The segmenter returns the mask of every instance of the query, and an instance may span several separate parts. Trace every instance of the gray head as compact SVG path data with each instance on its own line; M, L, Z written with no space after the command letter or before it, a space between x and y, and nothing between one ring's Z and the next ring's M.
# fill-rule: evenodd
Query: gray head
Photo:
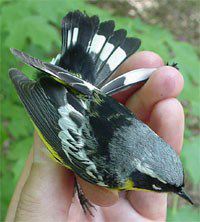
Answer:
M177 194L191 203L192 203L191 199L187 196L183 189L184 185L184 176L182 164L179 157L172 147L169 145L154 132L146 125L139 120L135 119L133 122L134 127L121 127L114 137L113 144L118 144L117 156L121 159L125 160L123 166L123 168L127 166L126 172L130 172L130 177L132 181L133 179L134 188L137 188L147 190L151 190L157 192L173 192ZM126 153L126 157L122 156ZM129 153L127 158L127 152ZM120 139L120 135L122 139Z
M135 146L137 145L137 149L134 149L134 165L135 169L132 174L132 178L134 182L134 186L140 188L154 191L159 192L173 192L177 194L192 204L192 201L188 195L183 191L184 185L184 173L182 164L179 157L172 147L169 145L155 133L151 129L151 131L146 127L142 128L144 136L141 142L136 141Z

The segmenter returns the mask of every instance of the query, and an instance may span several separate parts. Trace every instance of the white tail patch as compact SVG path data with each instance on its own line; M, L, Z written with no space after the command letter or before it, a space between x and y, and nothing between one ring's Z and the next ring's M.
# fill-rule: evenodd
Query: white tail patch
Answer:
M106 43L100 55L100 59L103 61L105 61L109 56L112 52L114 48L114 45L108 42L109 43Z
M73 31L72 44L75 45L77 41L78 37L79 29L78 28L74 28Z
M71 41L72 35L71 30L68 30L68 34L67 43L67 47L68 49L71 43Z
M125 77L125 81L124 83L125 85L129 85L129 84L142 81L149 78L152 74L157 68L141 68L143 69L139 69L128 72L125 74L121 76Z
M90 47L89 52L94 52L92 53L98 54L103 46L106 40L105 36L101 35L95 34L93 38L92 43Z
M107 63L109 66L111 71L113 71L126 57L127 56L124 50L120 47L118 47L111 56L108 60Z

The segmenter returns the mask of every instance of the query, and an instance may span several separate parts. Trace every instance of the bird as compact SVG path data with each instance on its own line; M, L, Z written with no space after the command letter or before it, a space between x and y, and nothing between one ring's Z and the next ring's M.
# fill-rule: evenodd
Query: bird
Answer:
M16 49L11 49L12 53L24 63L37 69L36 79L30 79L20 71L15 68L9 69L9 75L24 106L29 115L36 130L49 151L50 155L59 163L72 171L81 178L89 183L110 189L115 189L120 191L137 190L144 190L156 192L173 192L193 204L191 199L184 190L184 170L179 157L172 147L168 144L144 123L137 118L129 109L112 97L116 94L140 83L144 83L157 68L147 69L140 69L126 73L119 77L115 77L116 70L128 57L137 51L141 43L140 38L126 37L127 33L125 29L115 30L115 24L112 20L101 22L98 16L90 16L77 10L66 14L62 21L62 43L61 52L50 62L44 62ZM75 184L81 204L85 213L89 212L92 205L84 195L76 180Z

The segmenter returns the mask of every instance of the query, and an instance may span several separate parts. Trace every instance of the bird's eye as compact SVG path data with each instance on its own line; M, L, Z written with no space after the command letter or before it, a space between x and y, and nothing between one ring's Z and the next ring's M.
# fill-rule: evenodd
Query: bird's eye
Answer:
M162 188L157 186L154 184L153 183L152 188L155 190L162 190Z

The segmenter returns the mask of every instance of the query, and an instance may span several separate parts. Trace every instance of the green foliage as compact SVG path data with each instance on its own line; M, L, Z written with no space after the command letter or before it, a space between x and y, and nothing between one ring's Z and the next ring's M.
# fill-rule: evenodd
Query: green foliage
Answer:
M199 169L200 163L200 151L199 147L200 143L200 135L189 140L186 140L184 144L183 150L181 156L184 162L185 167L187 170L194 185L198 185L200 182L200 173Z
M198 212L191 207L187 206L185 206L181 208L177 211L172 210L174 209L168 209L167 216L169 222L199 222L200 217L199 212Z
M24 110L8 77L8 69L12 67L18 67L30 77L33 73L33 69L18 63L9 52L9 47L15 47L39 58L48 61L59 52L61 42L60 31L61 18L70 10L79 9L86 12L91 15L95 14L99 15L102 20L115 19L117 28L126 28L130 36L135 36L142 39L142 50L151 50L161 55L168 62L177 61L185 79L185 87L180 99L188 104L185 108L185 112L191 116L197 118L200 116L199 107L199 101L200 97L199 88L199 72L200 68L197 55L194 47L186 43L176 41L170 32L158 26L151 26L144 23L139 19L124 18L111 16L108 12L87 4L82 0L56 0L58 1L48 0L44 1L38 0L0 0L1 39L1 56L0 65L1 69L0 80L2 84L0 93L1 111L1 118L2 122L0 144L1 142L1 153L0 157L1 165L1 190L2 215L1 222L5 216L8 205L31 146L33 138L33 128ZM186 171L194 185L199 184L200 180L199 169L199 137L195 137L194 129L191 127L186 127L185 147L182 156ZM196 213L192 208L182 208L175 213L169 209L168 215L170 221L187 221L192 221L191 218L197 218Z

